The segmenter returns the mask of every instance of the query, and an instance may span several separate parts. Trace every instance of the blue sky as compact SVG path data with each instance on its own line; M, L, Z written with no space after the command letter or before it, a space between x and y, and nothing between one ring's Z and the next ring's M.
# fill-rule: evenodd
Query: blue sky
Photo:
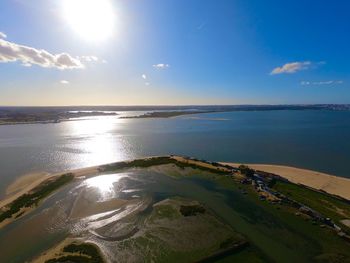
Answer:
M134 105L217 104L350 103L350 2L346 0L323 1L199 0L31 0L1 0L0 8L0 105Z

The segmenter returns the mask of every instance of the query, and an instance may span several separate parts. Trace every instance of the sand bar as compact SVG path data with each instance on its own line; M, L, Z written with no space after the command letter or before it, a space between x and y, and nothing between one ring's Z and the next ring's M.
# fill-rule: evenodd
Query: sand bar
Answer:
M88 176L98 174L98 170L99 166L94 166L96 167L91 167L73 170L65 172L57 173L53 174L45 173L41 173L30 175L26 175L18 179L8 187L7 192L13 192L8 196L7 196L2 200L0 200L0 208L1 208L9 204L21 196L29 192L42 183L54 177L62 175L66 173L72 173L75 177ZM29 183L25 186L23 186L23 182Z
M293 167L277 165L259 164L245 164L253 169L267 172L275 174L287 179L291 182L304 185L315 189L322 190L328 193L339 196L346 199L350 200L350 179L341 177L339 177L320 172L304 169ZM241 164L233 163L224 163L237 167Z
M306 186L321 190L331 194L337 195L346 199L350 200L350 179L331 175L315 171L286 166L261 164L246 164L254 169L263 171L273 173L287 179L293 183L302 184ZM68 172L73 173L74 177L90 176L99 174L99 166L95 166L93 167L84 168L53 174L48 174L42 173L38 179L30 182L27 186L23 187L23 184L15 181L14 185L18 184L21 185L21 190L13 188L12 191L16 190L15 194L13 194L0 201L0 208L4 207L15 200L22 195L27 193L43 182L53 177L61 175ZM189 160L180 156L172 156L172 158L180 162L201 166L206 168L222 170L227 170L224 168L219 168L207 163L195 160ZM221 163L226 164L237 167L241 164L235 163ZM147 159L152 157L144 158Z
M9 186L7 188L5 194L7 195L4 197L9 197L24 189L30 185L38 180L42 179L44 177L49 175L48 173L42 172L34 172L32 173L26 174L18 178Z
M40 176L34 175L35 179L29 182L29 180L26 175L22 178L17 179L15 182L10 185L6 192L7 196L2 200L0 200L0 208L1 208L7 205L15 200L21 196L27 193L48 179L52 177L53 176L46 173L39 173ZM27 181L28 183L25 187L21 184L24 182ZM19 183L22 186L18 186ZM32 178L32 175L29 176Z

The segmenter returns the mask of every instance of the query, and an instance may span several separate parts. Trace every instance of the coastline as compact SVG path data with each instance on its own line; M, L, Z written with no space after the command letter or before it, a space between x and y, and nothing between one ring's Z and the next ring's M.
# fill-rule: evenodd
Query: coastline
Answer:
M338 196L345 199L350 200L350 179L348 178L340 177L316 171L294 167L288 166L279 165L261 164L244 164L255 170L261 171L278 175L288 180L293 183L303 185L314 189L323 191L329 194ZM230 165L237 168L241 164L235 163L229 163L225 162L224 164Z
M323 191L329 194L350 200L350 179L335 176L315 171L287 166L262 164L247 164L250 168L274 174L286 179L293 183L303 185L314 189ZM74 179L81 177L97 175L103 171L108 172L105 168L109 166L123 163L128 165L135 161L142 161L149 160L153 158L162 158L153 156L125 162L120 162L78 169L52 174L40 173L43 175L37 179L33 179L28 185L17 190L16 192L0 201L0 210L3 209L23 195L30 194L37 187L56 178L68 173L72 175ZM178 156L166 156L180 163L201 167L204 169L215 170L219 172L230 172L229 166L236 168L241 164L235 163L230 163L224 162L219 164L226 165L226 167L219 166L214 163ZM0 227L1 228L17 219L12 217L1 222ZM29 212L36 207L27 207L22 209L20 215L29 213ZM15 185L17 181L26 180L25 178L19 178L8 187Z
M12 189L13 194L7 195L2 199L0 199L0 210L4 208L20 197L31 192L34 189L40 185L53 179L68 173L73 175L75 179L76 178L97 175L101 172L101 168L121 163L130 163L136 160L149 160L153 158L159 158L162 156L151 156L147 157L120 162L116 162L83 168L75 169L52 174L47 173L43 172L41 173L37 173L37 175L42 174L38 179L33 179L27 186L15 189ZM163 156L168 157L176 161L184 163L196 165L203 168L216 169L214 170L222 171L222 167L221 169L210 164L192 160L188 160L181 156ZM7 189L12 188L12 186L17 184L18 181L25 181L28 174L17 179L8 186ZM9 219L0 223L0 228L14 220L16 219ZM29 208L30 211L33 208Z
M60 173L50 174L46 173L42 173L42 176L40 178L33 181L27 186L18 191L14 194L5 197L4 199L0 200L0 211L8 209L9 205L25 195L32 193L34 189L41 186L41 185L54 180L59 177L67 174L67 172L62 172ZM22 207L15 215L0 222L0 229L4 227L9 224L10 224L18 218L29 213L38 206L31 206L29 207ZM98 171L99 166L94 166L96 167L91 167L73 170L68 172L73 175L74 179L84 176L90 176L98 174L99 170ZM16 184L16 181L21 180L21 177L12 184L9 187L14 184ZM41 203L44 200L40 200Z
M187 115L191 115L209 113L215 113L226 112L224 111L215 111L211 110L213 111L162 111L158 112L158 111L149 112L139 115L135 116L131 116L119 117L122 119L139 119L158 118L171 118L179 116Z
M189 157L173 156L158 156L108 164L74 170L70 171L69 176L76 180L83 180L92 176L102 176L106 173L117 173L125 171L124 169L152 168L174 167L175 164L179 170L186 168L190 168L199 169L205 172L204 177L209 178L218 179L220 183L223 183L228 185L235 184L234 188L237 193L242 193L242 199L244 194L251 194L253 190L256 196L252 200L260 205L260 202L266 200L280 209L286 208L291 216L311 220L319 217L318 221L312 221L314 225L320 225L321 228L331 229L336 234L345 239L350 240L347 234L347 228L350 224L348 207L343 207L349 204L342 199L328 195L319 192L309 200L307 196L301 200L297 198L300 192L302 197L304 192L313 192L306 187L293 185L291 179L289 183L282 179L297 174L303 180L312 178L315 181L321 181L327 177L330 184L334 181L341 178L313 171L292 167L273 165L251 164L250 167L259 171L265 171L272 174L266 174L266 177L274 178L274 174L279 175L276 186L281 182L281 185L288 185L297 189L293 194L289 194L290 188L285 190L276 188L271 188L287 196L278 203L264 195L267 199L260 199L264 192L252 184L246 185L241 178L247 178L248 174L244 173L241 168L237 170L233 168L241 165L237 163L220 163L201 160ZM74 202L69 218L76 220L82 218L98 213L102 213L108 210L120 208L121 206L126 205L125 200L112 200L92 205L84 199L78 199L83 202ZM42 262L51 258L70 256L72 257L77 256L84 258L85 254L81 255L79 250L64 251L64 247L73 243L80 246L83 250L86 244L84 240L70 236L65 239L36 258L34 262ZM0 224L0 228L15 221L23 215L27 214L38 207L38 204L26 207L25 205L17 218L15 213L13 217ZM56 180L56 176L61 176L62 173L46 176L48 181ZM49 196L49 194L40 199L39 205ZM327 205L319 201L326 201L332 209L328 210ZM33 177L33 184L39 182L42 178L37 180ZM38 189L32 189L27 193L35 193ZM23 178L22 183L28 182L29 179ZM263 184L267 185L271 181L266 180ZM209 173L215 169L213 177ZM198 175L197 173L189 173L186 175ZM309 209L305 213L300 208ZM350 183L349 179L344 178L347 183ZM162 172L166 178L168 173ZM265 175L261 172L262 179ZM338 204L343 202L344 206ZM169 186L172 187L171 181ZM273 207L269 209L275 210ZM85 257L89 257L88 253Z
M38 173L39 177L31 182L30 182L28 186L17 189L11 190L16 193L12 194L6 195L4 199L0 200L0 209L4 207L12 202L21 196L28 193L35 188L41 184L51 179L62 175L68 173L72 173L76 179L76 177L93 175L98 173L98 170L99 166L93 166L95 167L90 167L77 169L68 171L51 174L43 172L42 173ZM17 182L24 179L29 175L25 175L19 178L6 188L8 189Z
M243 163L253 169L262 171L278 175L296 184L300 184L318 190L350 200L350 178L346 178L332 175L316 171L289 166L265 164L248 164ZM33 189L42 183L48 180L66 173L70 173L74 175L75 178L83 176L89 176L98 174L102 165L95 166L77 169L51 174L42 172L40 178L34 180L24 187L17 191L13 194L7 195L0 201L0 209L9 204L22 195L28 193ZM172 158L180 162L193 164L207 168L219 169L217 167L200 161L193 160L189 160L181 156L172 156ZM238 168L241 163L225 162L219 162L224 165L229 165L233 167ZM7 187L9 188L19 180L29 175L24 175ZM139 160L145 160L156 156L142 158Z
M88 120L92 117L109 116L118 116L116 115L97 115L95 116L86 116L73 118L61 119L57 121L56 120L40 121L32 121L6 122L0 122L0 126L18 125L33 124L57 124L65 122L70 122Z

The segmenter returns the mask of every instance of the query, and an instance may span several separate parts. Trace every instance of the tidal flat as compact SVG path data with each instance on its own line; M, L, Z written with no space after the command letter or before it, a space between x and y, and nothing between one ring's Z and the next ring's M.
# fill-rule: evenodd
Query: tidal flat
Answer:
M48 260L73 255L56 248L68 239L72 242L65 244L87 244L96 247L104 262L140 262L141 258L149 262L189 262L210 260L220 262L224 262L230 259L250 259L256 262L349 262L350 256L349 242L335 232L332 228L303 215L296 215L299 210L285 203L276 203L260 199L260 193L250 185L240 183L243 176L239 171L233 173L226 167L214 164L190 160L180 162L182 157L157 157L104 166L89 176L76 176L74 180L49 196L35 209L0 230L0 251L3 259L7 262L20 262L37 260L48 255L53 255ZM342 204L342 209L349 209L349 205L344 201L328 196L326 200L332 204L336 200ZM292 184L295 194L305 191L302 186ZM283 190L277 182L276 189ZM328 211L321 211L327 215ZM328 214L333 218L335 214ZM344 227L343 231L349 231Z

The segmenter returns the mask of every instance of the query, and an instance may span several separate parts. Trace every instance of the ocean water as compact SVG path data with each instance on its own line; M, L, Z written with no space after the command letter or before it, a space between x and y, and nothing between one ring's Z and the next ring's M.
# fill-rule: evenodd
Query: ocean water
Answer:
M24 174L41 171L55 172L152 155L164 155L173 154L184 155L216 161L225 161L255 163L264 163L288 165L316 170L336 175L350 178L350 111L304 110L282 110L276 111L229 112L180 116L175 118L163 119L120 119L114 116L97 117L54 124L36 124L0 126L0 196L4 194L7 185Z

